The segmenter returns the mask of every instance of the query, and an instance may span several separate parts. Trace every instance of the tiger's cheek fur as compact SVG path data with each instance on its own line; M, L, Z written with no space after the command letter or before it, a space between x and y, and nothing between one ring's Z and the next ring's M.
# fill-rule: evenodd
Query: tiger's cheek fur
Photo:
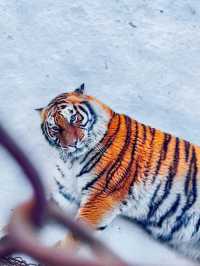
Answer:
M69 126L66 126L64 130L61 132L60 136L60 140L62 147L66 147L66 148L71 145L73 145L77 143L77 141L81 141L84 137L84 133L82 129L76 128L72 126L68 125Z

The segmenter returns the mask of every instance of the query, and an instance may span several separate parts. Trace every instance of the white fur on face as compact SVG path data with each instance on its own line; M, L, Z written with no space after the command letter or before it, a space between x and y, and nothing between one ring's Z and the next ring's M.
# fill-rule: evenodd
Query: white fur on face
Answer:
M48 123L48 125L50 128L56 125L55 122L54 118L50 113L49 115L46 122Z
M60 114L63 115L63 116L70 124L71 118L71 116L75 114L76 114L75 108L74 108L73 104L69 104L67 105L66 106L66 107L60 110Z

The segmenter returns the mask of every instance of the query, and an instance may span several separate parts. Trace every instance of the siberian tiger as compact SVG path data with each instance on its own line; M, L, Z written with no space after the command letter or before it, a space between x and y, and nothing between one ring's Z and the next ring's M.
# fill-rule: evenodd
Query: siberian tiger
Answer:
M117 215L121 214L132 219L139 224L155 238L166 243L183 254L195 260L200 261L200 202L199 198L200 180L200 148L184 140L141 123L125 115L115 112L95 98L84 94L84 84L71 93L63 93L52 100L46 107L39 109L42 121L41 126L42 131L47 141L60 152L62 160L71 162L74 170L74 181L76 185L76 200L81 203L75 219L85 222L95 229L104 229ZM66 238L60 245L65 245Z

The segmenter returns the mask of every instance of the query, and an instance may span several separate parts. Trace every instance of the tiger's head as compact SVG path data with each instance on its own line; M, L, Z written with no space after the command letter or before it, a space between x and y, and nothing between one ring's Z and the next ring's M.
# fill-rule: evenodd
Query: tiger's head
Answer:
M42 122L41 123L41 128L44 135L49 144L58 149L61 157L65 162L68 158L77 158L83 155L97 144L103 137L108 127L108 124L113 114L112 110L92 96L85 95L84 90L84 83L81 86L72 92L62 94L54 98L46 107L37 109L40 113Z

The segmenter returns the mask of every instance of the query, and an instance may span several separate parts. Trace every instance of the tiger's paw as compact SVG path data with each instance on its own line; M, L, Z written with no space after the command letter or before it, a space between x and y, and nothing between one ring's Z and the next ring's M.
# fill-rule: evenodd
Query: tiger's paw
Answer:
M67 235L66 237L65 235L65 238L57 242L54 246L57 248L62 249L66 249L71 252L77 252L79 248L80 244L80 242L75 238L71 235Z

